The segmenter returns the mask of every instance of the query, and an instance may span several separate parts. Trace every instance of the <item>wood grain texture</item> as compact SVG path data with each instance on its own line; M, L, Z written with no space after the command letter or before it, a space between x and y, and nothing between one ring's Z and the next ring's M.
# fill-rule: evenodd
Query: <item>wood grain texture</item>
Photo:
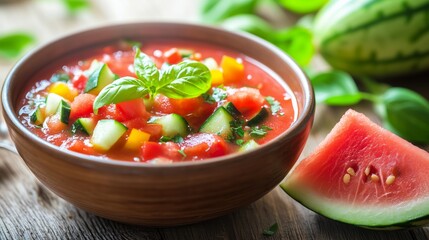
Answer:
M0 149L0 239L149 239L178 239L182 240L197 239L277 239L315 239L319 240L336 239L345 239L350 240L359 239L394 240L429 239L429 227L389 232L367 230L335 222L313 213L291 199L278 187L259 200L230 214L208 221L187 226L170 228L148 228L123 224L101 218L81 210L57 197L38 182L19 157ZM9 32L15 29L28 30L36 33L41 44L72 31L108 23L141 20L160 20L164 19L190 21L196 20L196 6L199 0L160 0L152 1L130 0L94 0L92 11L73 18L67 17L62 8L55 4L49 5L47 1L24 1L11 4L0 4L0 34ZM323 139L347 108L334 108L318 106L313 130L302 156L306 156ZM421 79L412 81L411 86L429 98L429 82L426 76ZM0 60L0 80L2 81L15 61ZM364 103L353 108L368 115L374 120L378 120L371 110L371 106ZM262 231L277 222L280 230L272 237L264 237ZM169 6L175 11L166 11L165 6ZM397 85L404 85L404 82L398 82Z

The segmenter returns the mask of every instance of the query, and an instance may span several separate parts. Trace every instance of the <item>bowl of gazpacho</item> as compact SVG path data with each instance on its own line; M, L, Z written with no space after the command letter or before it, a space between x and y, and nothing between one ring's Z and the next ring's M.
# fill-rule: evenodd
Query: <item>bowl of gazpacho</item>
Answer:
M58 39L35 50L21 59L7 76L2 91L2 102L5 119L18 152L29 168L44 185L58 195L78 207L102 217L128 223L156 226L168 226L192 223L216 217L253 202L272 190L282 180L299 157L309 134L314 114L314 97L310 83L298 66L284 53L267 42L247 34L235 33L217 28L190 24L149 22L108 26L81 32Z

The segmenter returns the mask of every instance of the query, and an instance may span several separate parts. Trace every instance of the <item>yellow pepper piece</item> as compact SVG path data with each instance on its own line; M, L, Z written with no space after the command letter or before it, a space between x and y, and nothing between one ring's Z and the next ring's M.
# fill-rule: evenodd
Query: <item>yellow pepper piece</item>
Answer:
M67 84L63 82L55 82L49 87L48 92L50 93L54 93L61 96L66 99L70 101L74 101L72 100L78 95L78 91L72 87Z
M214 86L223 84L224 80L223 78L223 74L221 70L217 69L216 69L209 71L211 72L212 80L211 84Z
M150 136L150 134L140 130L133 128L124 146L125 149L130 150L139 150L143 143L149 140Z
M244 78L244 65L238 61L234 58L224 55L222 58L221 62L221 66L223 73L223 77L225 84L238 81Z

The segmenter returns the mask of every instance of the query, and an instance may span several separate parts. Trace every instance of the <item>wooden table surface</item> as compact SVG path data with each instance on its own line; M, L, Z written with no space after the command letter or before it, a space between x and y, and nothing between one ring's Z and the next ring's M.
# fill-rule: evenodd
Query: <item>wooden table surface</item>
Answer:
M429 227L397 231L373 231L335 222L318 215L306 209L292 199L278 187L256 202L219 218L187 226L164 228L151 228L123 224L101 218L81 210L54 195L36 180L19 156L0 149L0 239L185 239L326 239L398 239L402 240L413 239L429 239ZM158 20L167 21L198 22L198 0L92 0L90 9L75 16L69 16L58 0L12 0L5 4L0 0L0 34L19 30L31 32L38 37L37 46L59 37L80 30L113 23ZM347 108L335 108L323 106L317 106L315 123L302 156L307 156L332 128ZM429 99L429 82L426 76L425 82L416 78L409 86L421 91ZM16 60L9 61L0 58L0 77L1 83ZM353 108L366 114L372 119L377 120L369 104L363 103ZM278 223L279 231L271 237L262 236L263 231L274 223Z

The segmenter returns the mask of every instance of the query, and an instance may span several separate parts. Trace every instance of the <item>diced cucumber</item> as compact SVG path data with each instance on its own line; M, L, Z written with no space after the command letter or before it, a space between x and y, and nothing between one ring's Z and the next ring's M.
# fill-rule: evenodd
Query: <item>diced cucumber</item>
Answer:
M264 107L262 107L260 111L256 113L256 114L247 121L247 125L250 126L254 126L262 122L267 118L269 114L268 110Z
M116 79L116 75L111 71L107 65L108 64L100 64L89 76L84 90L86 93L97 94L106 86L111 83Z
M200 132L217 134L225 139L227 139L234 134L233 133L230 123L235 120L233 116L222 106L215 110L215 112L211 115L210 115L202 125L200 129Z
M69 104L64 100L61 100L59 105L55 114L58 114L59 116L59 118L63 123L68 124L69 120L70 113L71 109Z
M44 120L44 115L41 110L40 106L37 106L37 107L31 115L30 118L31 122L35 124L36 125L42 125L45 119Z
M163 116L154 118L149 121L151 123L156 123L162 125L162 135L171 138L177 135L184 137L189 133L189 126L186 120L181 116L177 114L174 113Z
M110 149L121 137L127 130L127 127L121 123L115 120L111 119L102 119L104 120L99 120L94 129L93 134L90 140L94 147L99 150L106 151Z
M79 131L84 133L88 135L91 135L93 132L96 125L96 123L94 119L92 118L79 118L73 123L72 128L72 133L75 133Z
M64 98L57 94L53 93L49 93L46 98L46 105L45 112L45 116L51 116L55 114L62 100L63 102L64 100Z
M219 69L219 66L215 59L210 57L211 58L207 58L202 61L202 63L206 65L206 67L210 69L211 70Z
M260 146L259 145L257 142L252 139L252 140L249 141L243 144L239 149L239 151L246 151L254 149Z
M241 116L241 114L237 108L236 108L232 102L227 102L224 106L225 108L232 116L237 117Z

